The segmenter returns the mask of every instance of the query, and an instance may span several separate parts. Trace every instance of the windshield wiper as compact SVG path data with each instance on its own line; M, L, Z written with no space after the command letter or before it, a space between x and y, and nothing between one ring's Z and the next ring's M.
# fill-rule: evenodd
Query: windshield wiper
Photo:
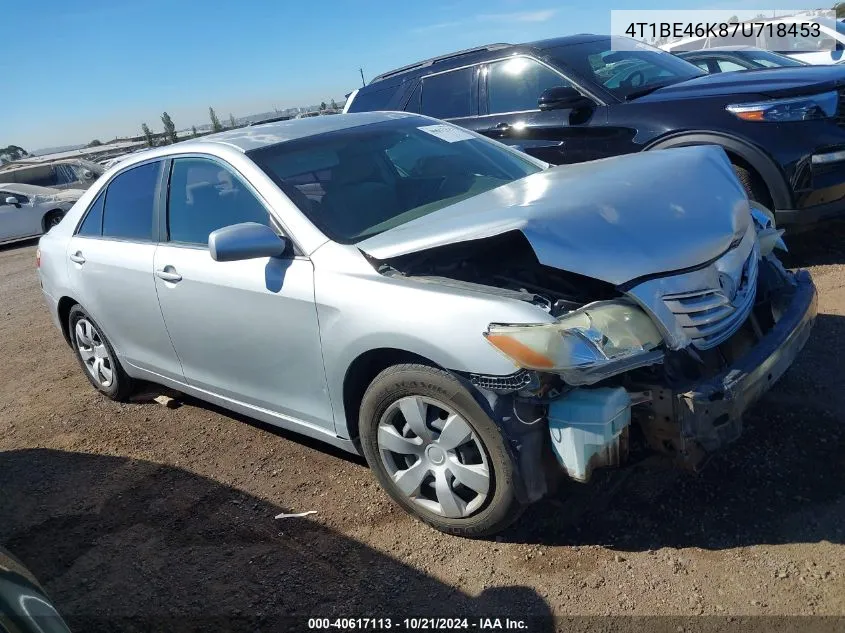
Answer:
M669 81L661 82L632 91L625 96L625 101L629 101L644 96L662 88L678 83L683 80L671 80Z

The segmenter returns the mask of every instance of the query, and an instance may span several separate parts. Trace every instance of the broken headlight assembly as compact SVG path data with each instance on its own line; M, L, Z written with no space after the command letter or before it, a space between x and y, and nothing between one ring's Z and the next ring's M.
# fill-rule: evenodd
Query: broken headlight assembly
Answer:
M567 383L574 385L591 384L609 376L642 366L662 361L663 354L658 348L663 340L654 323L640 308L628 301L597 301L562 316L552 323L532 324L491 324L483 335L493 346L519 366L527 369L560 374Z

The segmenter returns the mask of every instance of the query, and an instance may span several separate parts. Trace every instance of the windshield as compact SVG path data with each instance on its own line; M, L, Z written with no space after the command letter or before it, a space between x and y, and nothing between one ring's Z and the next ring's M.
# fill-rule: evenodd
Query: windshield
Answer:
M475 136L461 128L419 117L404 117L367 125L355 127L278 144L250 152L250 157L271 177L318 228L335 241L346 244L354 243L452 204L540 171L541 167L501 145Z
M600 40L556 47L548 51L557 62L571 69L583 78L602 87L623 101L634 93L640 93L645 89L658 87L683 81L705 75L701 69L671 54L652 47L625 39L623 45L617 43L617 48L631 50L611 50L612 39L606 38Z

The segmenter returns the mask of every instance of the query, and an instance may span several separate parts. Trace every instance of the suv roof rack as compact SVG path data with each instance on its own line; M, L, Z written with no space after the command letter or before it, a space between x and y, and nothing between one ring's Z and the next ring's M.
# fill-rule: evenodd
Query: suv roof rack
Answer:
M436 63L477 52L498 50L504 48L512 46L512 44L506 43L495 43L466 49L440 56L431 58L392 70L381 74L371 80L370 84L378 82L389 77L397 75L415 69L430 66Z

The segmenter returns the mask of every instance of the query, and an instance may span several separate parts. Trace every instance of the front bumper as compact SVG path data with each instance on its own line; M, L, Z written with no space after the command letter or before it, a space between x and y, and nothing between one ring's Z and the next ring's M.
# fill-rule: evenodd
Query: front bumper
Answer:
M795 285L790 302L777 323L749 352L727 370L716 376L682 391L674 391L660 387L652 389L652 406L650 412L640 423L647 439L654 449L673 453L682 464L696 469L708 453L737 438L742 433L742 414L767 391L786 372L808 340L817 312L817 292L808 271L798 271L794 277Z

